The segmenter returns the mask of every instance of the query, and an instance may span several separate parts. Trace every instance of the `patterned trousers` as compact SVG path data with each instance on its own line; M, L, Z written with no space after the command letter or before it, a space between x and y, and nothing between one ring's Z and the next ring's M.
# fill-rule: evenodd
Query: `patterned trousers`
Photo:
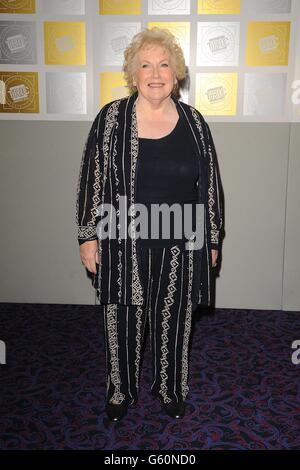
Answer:
M189 343L192 315L192 305L191 298L193 271L193 250L186 250L183 245L175 245L167 247L141 247L142 272L144 286L146 294L146 300L143 306L115 304L103 304L106 353L107 390L106 402L133 404L137 402L139 385L142 347L146 322L149 321L150 340L152 360L152 378L151 393L163 403L176 403L180 401L184 401L188 393L188 365Z

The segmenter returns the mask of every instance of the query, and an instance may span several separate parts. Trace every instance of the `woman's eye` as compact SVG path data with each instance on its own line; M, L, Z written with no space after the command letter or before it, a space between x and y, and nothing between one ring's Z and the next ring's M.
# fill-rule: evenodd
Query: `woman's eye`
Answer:
M164 66L168 67L168 64L167 63L163 63L162 66Z
M143 68L147 67L149 65L147 64L143 64L142 67Z

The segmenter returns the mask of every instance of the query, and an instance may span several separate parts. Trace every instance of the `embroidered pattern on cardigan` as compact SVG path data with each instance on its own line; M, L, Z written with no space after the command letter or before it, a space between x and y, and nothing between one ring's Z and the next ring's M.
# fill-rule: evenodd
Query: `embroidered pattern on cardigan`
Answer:
M211 227L211 243L218 243L219 233L218 227L215 221L216 219L216 214L214 210L214 207L216 203L215 195L214 180L214 170L212 149L210 143L207 151L205 143L204 135L203 131L202 124L196 111L193 107L192 110L192 114L199 132L201 140L203 150L205 158L207 158L207 153L209 158L209 172L208 201L208 205L209 215Z
M116 124L116 121L119 111L120 100L115 100L109 108L106 115L104 131L103 140L103 145L104 163L103 178L102 185L103 183L102 198L101 203L104 204L105 200L105 194L104 190L107 177L107 171L109 159L110 144L110 139L111 133L113 129ZM98 242L98 249L100 264L99 263L98 282L98 288L99 294L101 293L102 281L102 262L101 264L102 256L102 241L99 237Z
M131 237L132 247L132 265L133 269L132 274L132 298L135 303L143 303L143 290L140 279L138 271L138 263L136 250L135 221L136 214L135 207L135 181L136 167L138 155L138 132L137 127L136 108L134 102L132 115L131 134L131 153L132 157L131 168L131 179L130 183L131 191L130 198L131 196L132 218L131 216L132 226L132 230L133 236Z

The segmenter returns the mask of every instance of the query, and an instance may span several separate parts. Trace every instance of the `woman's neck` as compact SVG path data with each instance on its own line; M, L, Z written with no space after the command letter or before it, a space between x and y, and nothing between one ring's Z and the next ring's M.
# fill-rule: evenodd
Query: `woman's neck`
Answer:
M139 95L136 100L136 109L138 113L149 116L149 114L157 117L172 113L176 110L176 106L174 102L170 96L161 101L154 102L150 101Z

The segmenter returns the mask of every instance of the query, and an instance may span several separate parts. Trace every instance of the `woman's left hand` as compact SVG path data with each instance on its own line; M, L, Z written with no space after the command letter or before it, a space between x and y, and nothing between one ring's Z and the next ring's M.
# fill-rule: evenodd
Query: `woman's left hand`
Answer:
M216 267L217 263L218 254L218 250L213 249L211 250L212 260L212 267Z

